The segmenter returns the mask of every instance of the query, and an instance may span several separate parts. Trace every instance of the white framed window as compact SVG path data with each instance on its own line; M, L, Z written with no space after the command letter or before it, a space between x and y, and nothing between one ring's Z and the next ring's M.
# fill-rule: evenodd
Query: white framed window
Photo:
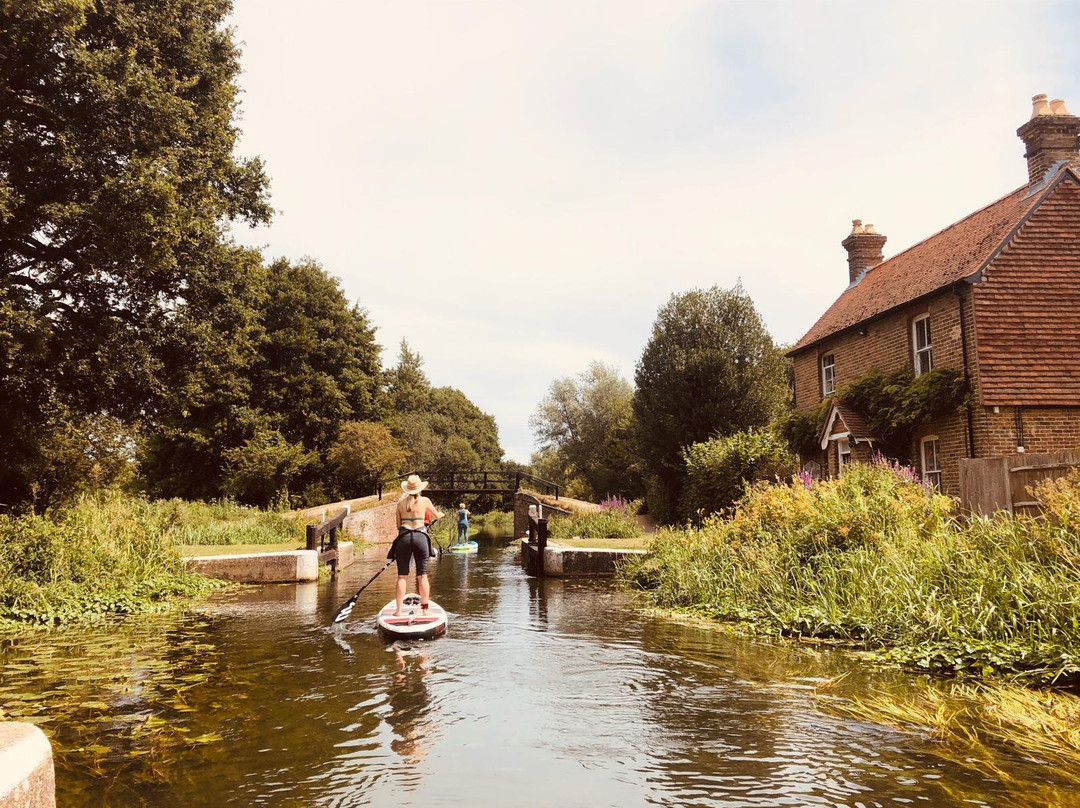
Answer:
M851 456L850 439L846 437L836 439L837 461L837 467L838 475L842 474L845 468L851 461Z
M928 313L915 318L912 322L912 336L914 367L915 376L919 376L931 370L933 365L932 352L932 342L930 318Z
M921 463L923 479L929 482L937 491L941 492L941 470L939 452L939 444L937 436L927 436L921 440Z
M821 384L822 394L823 398L833 394L835 391L835 361L834 354L829 354L820 356Z

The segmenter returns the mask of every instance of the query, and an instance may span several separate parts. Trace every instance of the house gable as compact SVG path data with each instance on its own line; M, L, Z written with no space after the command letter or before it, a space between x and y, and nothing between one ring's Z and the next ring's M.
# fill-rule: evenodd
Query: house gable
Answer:
M974 288L975 327L981 403L987 406L1080 406L1080 178L1071 168L1064 168L1038 197L1037 202L1005 244L984 267Z
M852 409L834 400L831 407L820 436L820 445L823 450L827 448L830 441L846 437L854 444L864 443L872 446L875 440L863 418Z

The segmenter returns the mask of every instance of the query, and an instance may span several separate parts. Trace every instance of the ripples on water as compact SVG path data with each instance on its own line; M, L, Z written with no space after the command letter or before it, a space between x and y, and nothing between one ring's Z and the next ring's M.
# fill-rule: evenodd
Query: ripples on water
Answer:
M370 619L392 593L394 577L383 576L363 595L350 621L334 630L328 625L336 609L382 562L375 552L328 585L253 587L230 593L188 615L132 619L112 628L65 631L7 641L1 656L0 705L9 716L33 719L52 735L58 770L59 805L65 806L355 806L359 805L624 806L1034 806L1075 804L1045 766L1017 759L993 776L981 774L984 764L915 734L834 718L819 710L818 685L843 673L848 691L862 693L876 681L903 677L869 672L841 653L733 639L720 631L635 614L609 582L526 579L514 562L514 548L487 547L476 557L443 556L433 569L433 596L452 614L449 634L434 642L384 645Z

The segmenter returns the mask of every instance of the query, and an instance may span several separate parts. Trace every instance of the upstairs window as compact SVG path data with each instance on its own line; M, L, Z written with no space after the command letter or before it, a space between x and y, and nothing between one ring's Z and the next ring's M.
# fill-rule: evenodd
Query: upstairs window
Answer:
M930 436L923 439L921 443L922 477L927 481L938 491L941 492L941 470L939 454L939 445L937 436Z
M821 370L821 386L823 398L832 395L835 391L835 363L833 354L829 354L820 356Z
M933 365L932 354L932 343L930 318L928 314L915 318L912 324L914 359L914 376L919 376L931 370Z

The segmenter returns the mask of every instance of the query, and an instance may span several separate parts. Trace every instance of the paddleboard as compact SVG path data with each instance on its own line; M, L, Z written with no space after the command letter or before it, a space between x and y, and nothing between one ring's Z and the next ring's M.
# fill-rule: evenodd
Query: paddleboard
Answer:
M478 543L471 540L463 544L453 544L448 548L450 552L459 553L474 553L478 552Z
M441 635L446 631L448 623L446 612L436 602L430 601L427 615L420 609L420 598L418 594L412 593L405 596L401 616L395 618L396 601L392 600L381 609L377 617L377 625L380 635L389 640L408 639L432 639Z

